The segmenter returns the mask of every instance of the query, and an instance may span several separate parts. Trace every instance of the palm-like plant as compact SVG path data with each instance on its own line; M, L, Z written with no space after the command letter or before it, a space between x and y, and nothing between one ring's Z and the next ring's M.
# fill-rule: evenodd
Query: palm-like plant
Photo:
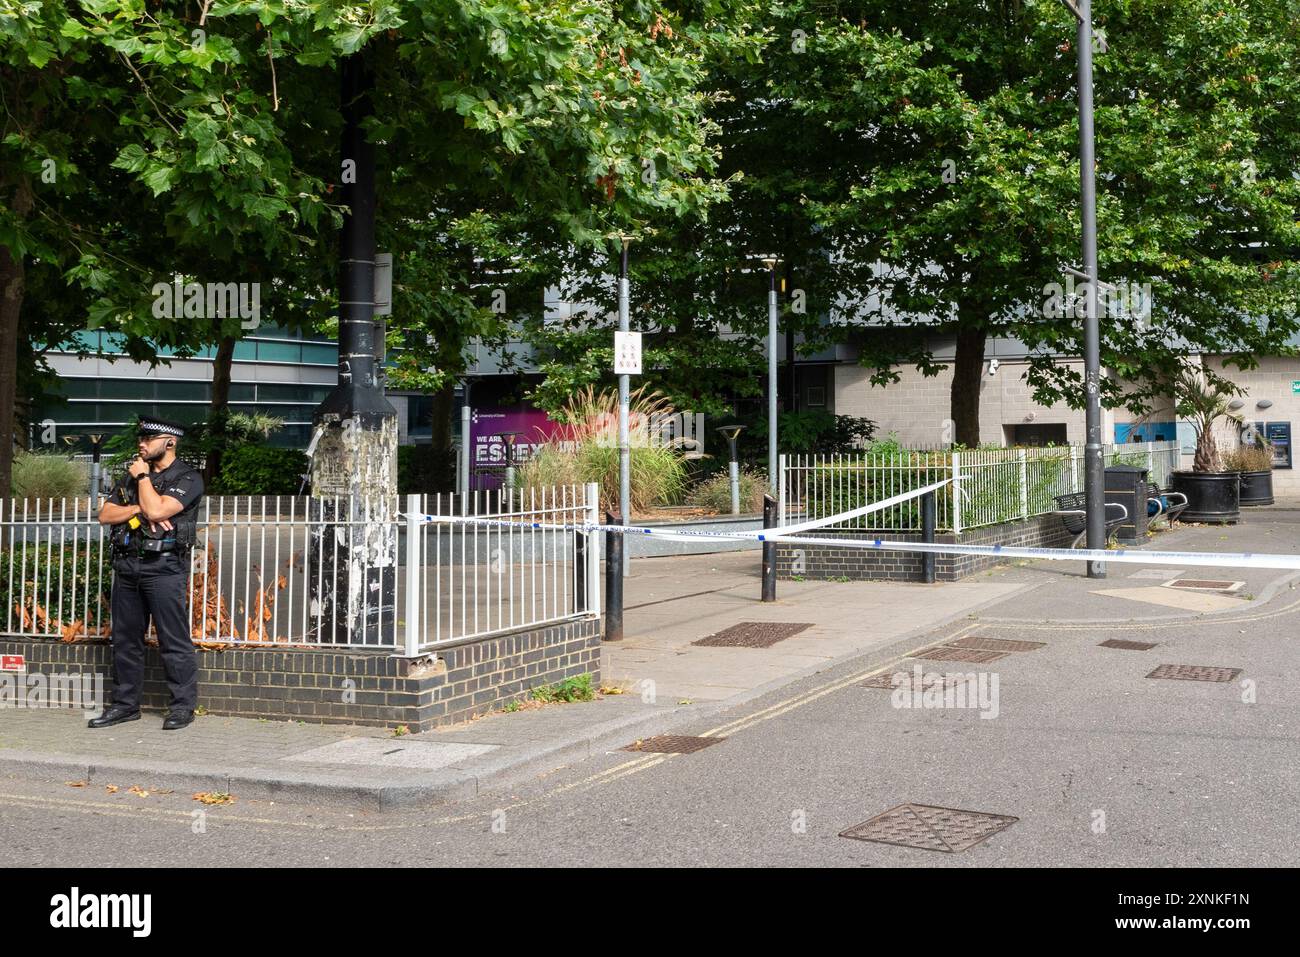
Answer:
M1186 361L1174 379L1174 410L1179 417L1191 421L1197 437L1193 469L1197 472L1220 472L1219 454L1213 432L1215 424L1222 419L1240 424L1243 420L1242 414L1229 406L1232 400L1242 392L1239 387L1199 365Z

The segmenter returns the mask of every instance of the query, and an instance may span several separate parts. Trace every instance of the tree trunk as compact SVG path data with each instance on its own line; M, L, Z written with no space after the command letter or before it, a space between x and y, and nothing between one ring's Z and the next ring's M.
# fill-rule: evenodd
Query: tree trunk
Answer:
M432 409L431 468L428 480L431 486L425 490L432 493L441 493L453 490L455 465L453 443L454 382L449 379L446 384L432 395Z
M212 396L209 417L210 429L209 438L210 442L204 466L204 482L210 488L219 474L226 441L229 398L234 350L237 341L235 337L224 336L219 343L213 366Z
M974 448L980 444L980 392L987 333L983 326L964 323L958 331L951 394L951 415L954 425L953 441L964 446ZM958 311L963 318L967 316L967 311L964 307Z
M1218 470L1217 466L1218 460L1217 443L1213 434L1212 425L1206 425L1198 435L1195 450L1193 470L1197 472L1213 472Z
M22 257L14 258L7 247L0 245L0 499L7 499L11 493L12 472L17 429L16 414L17 384L17 356L19 344L21 311L25 290L25 264ZM29 179L23 175L14 187L12 194L12 208L18 219L25 219L35 204Z

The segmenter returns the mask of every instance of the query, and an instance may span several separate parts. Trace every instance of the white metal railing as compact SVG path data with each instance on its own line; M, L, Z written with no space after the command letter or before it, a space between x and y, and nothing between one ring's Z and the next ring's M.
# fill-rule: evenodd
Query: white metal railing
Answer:
M407 618L420 621L419 630L407 631L407 653L413 655L437 645L599 614L599 573L597 535L580 531L580 525L598 525L598 485L469 492L463 514L489 521L485 525L453 520L463 512L457 495L437 495L421 497L419 513L434 520L417 521L408 507L407 564L417 570L407 583L417 589L407 595L420 600L407 606Z
M598 536L580 528L597 522L597 488L593 486L475 493L465 502L455 495L359 497L229 496L203 499L189 573L192 638L200 645L286 645L397 650L412 655L440 645L599 614ZM3 635L81 640L107 637L111 632L112 557L108 526L99 525L88 498L0 501L0 624ZM449 523L451 517L465 515L503 521L509 525ZM562 528L524 528L529 521Z
M1056 447L959 450L889 450L851 455L817 455L781 456L778 495L780 524L821 519L946 479L951 483L936 495L938 530L960 532L965 529L1022 520L1055 510L1054 496L1083 490L1084 454L1082 445ZM1148 468L1149 480L1166 488L1172 471L1179 467L1180 450L1178 442L1155 442L1105 446L1105 465L1132 464ZM826 527L836 529L920 530L921 524L920 504L913 500L868 516Z

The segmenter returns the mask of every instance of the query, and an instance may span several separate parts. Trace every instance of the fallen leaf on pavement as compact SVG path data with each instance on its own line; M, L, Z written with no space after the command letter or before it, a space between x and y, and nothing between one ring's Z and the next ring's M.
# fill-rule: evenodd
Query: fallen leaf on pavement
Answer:
M194 800L209 805L227 805L235 802L235 796L227 793L219 792L200 792L193 795Z

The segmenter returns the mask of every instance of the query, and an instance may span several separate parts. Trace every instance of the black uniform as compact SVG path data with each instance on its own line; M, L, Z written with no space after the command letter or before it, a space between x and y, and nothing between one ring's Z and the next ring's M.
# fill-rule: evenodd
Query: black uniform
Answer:
M189 607L190 550L195 541L197 512L204 490L202 478L192 467L177 459L165 469L149 473L156 494L177 499L185 508L170 519L172 531L154 530L143 515L113 527L114 574L111 603L112 637L115 678L112 705L137 710L144 681L144 638L151 617L157 634L173 711L193 711L197 704L197 657L191 634ZM119 505L138 505L138 481L127 474L115 487L108 500Z

